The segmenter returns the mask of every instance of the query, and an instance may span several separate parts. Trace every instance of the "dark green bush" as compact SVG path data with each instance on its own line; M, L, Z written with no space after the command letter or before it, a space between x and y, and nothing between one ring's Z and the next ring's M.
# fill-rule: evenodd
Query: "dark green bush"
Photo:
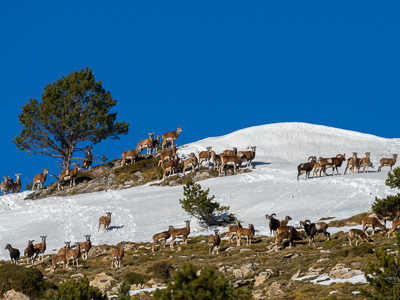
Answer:
M170 279L171 279L171 271L175 270L174 269L172 265L169 262L165 261L162 260L153 264L153 266L149 267L147 270L147 272L151 272L153 273L155 278L160 279L166 281Z
M124 277L124 280L128 282L126 283L133 284L143 284L149 280L150 280L150 277L146 275L143 275L138 273L130 272L131 273L127 273Z
M0 294L3 294L9 290L13 289L26 295L34 299L40 298L43 294L48 285L43 278L43 274L39 270L32 268L28 268L10 263L0 266Z
M97 287L89 286L89 281L87 277L85 277L77 280L73 279L67 280L62 283L59 288L56 295L53 299L56 300L107 300L107 296L103 295L101 291Z
M191 264L187 264L183 266L183 270L179 271L174 274L174 283L169 283L167 289L161 290L159 289L155 291L153 299L169 299L173 300L190 299L198 299L209 300L222 299L226 300L235 299L244 299L242 300L252 299L252 296L250 292L245 292L241 290L234 290L233 286L226 279L222 274L217 275L216 271L212 268L205 267L199 276L197 274L197 268Z

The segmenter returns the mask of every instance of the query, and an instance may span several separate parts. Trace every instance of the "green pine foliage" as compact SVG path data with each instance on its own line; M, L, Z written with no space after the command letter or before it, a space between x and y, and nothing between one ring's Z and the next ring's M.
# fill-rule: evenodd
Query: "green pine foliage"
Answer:
M208 197L209 189L205 190L207 191L202 190L200 184L194 183L191 177L184 187L183 186L185 198L179 200L182 207L189 215L197 218L205 226L219 225L224 222L231 222L234 218L233 214L228 214L230 207L228 206L222 206L217 202L212 202L216 196Z
M241 290L234 290L232 284L227 281L223 274L218 275L214 269L207 267L202 270L199 276L197 274L197 268L191 264L184 264L182 271L175 272L173 277L174 279L173 283L169 283L167 288L162 290L159 289L154 292L153 300L194 300L198 299L207 300L223 300L244 299L242 300L252 299L250 292L245 292Z
M117 298L115 299L120 300L130 300L130 295L129 293L130 287L129 285L124 279L120 286L118 290Z
M101 291L96 287L90 286L88 278L85 275L83 278L76 280L74 278L66 281L62 282L57 293L53 298L55 300L107 300L107 296L103 295Z
M387 186L391 187L393 189L395 188L400 189L400 167L396 167L398 168L393 169L393 173L389 172L388 175L388 177L385 182Z
M381 250L375 252L375 255L378 261L376 263L368 262L367 269L365 272L366 279L369 284L369 287L360 289L361 294L371 299L400 299L400 263L399 256L394 256L388 253L386 249L382 248ZM396 235L398 249L400 246L400 235Z
M400 193L394 196L390 195L382 199L376 198L372 206L372 210L376 213L386 216L390 213L392 213L394 218L397 211L400 211ZM395 188L400 189L400 167L396 167L393 171L388 173L388 177L385 184L393 189Z
M32 268L26 268L22 266L9 263L0 266L0 299L3 294L9 290L14 289L15 291L20 292L34 299L41 298L44 292L48 285L43 278L42 273L38 269Z
M22 112L18 117L23 128L19 136L15 137L13 142L20 150L28 151L29 154L44 154L62 160L62 170L68 169L74 152L80 151L80 143L87 142L92 146L107 138L118 139L120 134L127 134L129 124L116 122L117 113L111 113L110 110L115 106L117 101L112 98L111 93L103 88L101 81L96 81L91 69L86 68L86 70L76 71L52 83L45 86L41 101L30 99L28 103L22 107Z

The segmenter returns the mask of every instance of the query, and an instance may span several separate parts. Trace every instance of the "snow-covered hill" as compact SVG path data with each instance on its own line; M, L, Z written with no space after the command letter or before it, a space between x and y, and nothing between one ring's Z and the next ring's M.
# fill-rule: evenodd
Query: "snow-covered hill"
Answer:
M211 145L216 152L235 147L243 151L250 145L256 145L257 149L254 172L234 176L214 178L200 182L203 188L210 188L210 192L216 196L216 201L230 206L232 212L247 225L252 222L256 229L265 235L268 225L264 214L276 213L279 219L290 215L295 223L302 219L317 220L322 217L345 218L370 209L375 198L397 193L384 185L388 170L386 166L381 173L377 173L379 159L399 152L400 139L388 139L366 134L316 125L300 123L279 123L248 128L220 137L209 138L186 145L181 152L185 154L192 152L198 152ZM179 199L183 197L183 186L169 187L150 186L146 185L118 191L112 190L104 192L60 198L56 197L32 201L23 200L29 192L0 197L0 238L1 242L0 259L9 259L9 254L3 247L8 243L23 251L29 239L39 242L41 235L47 235L47 249L51 252L55 252L64 245L64 241L83 241L86 234L91 234L94 244L115 244L121 241L150 241L153 234L167 229L169 225L184 227L184 220L189 218L179 205ZM332 176L304 181L304 175L298 183L296 180L298 163L305 162L310 155L330 157L343 152L348 158L353 151L361 153L371 152L371 159L375 166L370 174L343 174L345 166L340 169L340 176ZM99 218L107 211L113 212L110 231L106 233L97 231ZM193 220L191 230L193 234L207 233Z

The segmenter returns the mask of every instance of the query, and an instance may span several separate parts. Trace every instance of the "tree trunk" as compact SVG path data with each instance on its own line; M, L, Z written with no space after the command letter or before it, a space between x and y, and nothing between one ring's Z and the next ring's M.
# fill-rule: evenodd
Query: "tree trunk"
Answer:
M72 158L72 154L74 149L65 149L66 155L63 156L62 168L62 172L63 171L69 170Z

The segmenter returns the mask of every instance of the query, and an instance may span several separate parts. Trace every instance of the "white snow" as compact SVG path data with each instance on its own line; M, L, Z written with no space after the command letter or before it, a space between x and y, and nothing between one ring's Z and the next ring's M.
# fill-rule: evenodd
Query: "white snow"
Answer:
M337 278L337 279L332 278L327 275L319 275L318 277L312 280L309 281L312 283L322 285L329 285L333 283L346 283L346 282L354 284L357 283L367 283L367 281L364 275L360 275L354 276L350 278L344 279ZM301 277L294 279L299 281L315 277L315 275L309 275L307 276Z
M215 200L224 205L230 205L230 211L247 226L251 222L262 235L269 232L265 214L276 213L277 217L282 219L287 215L291 215L293 224L305 219L316 221L323 217L345 218L369 210L375 198L398 193L386 186L385 181L389 168L384 166L381 173L377 173L380 157L391 157L393 153L399 153L400 139L388 139L366 134L322 126L302 123L279 123L248 128L220 137L213 137L189 144L180 151L182 155L205 150L207 146L212 146L217 153L233 147L244 150L251 145L257 146L254 172L233 176L214 178L199 182L204 190L210 188L210 195L215 195ZM154 234L166 230L170 224L177 228L185 226L184 221L189 218L180 205L178 200L183 197L183 186L163 187L145 185L133 188L66 197L53 197L32 201L23 200L29 192L4 196L0 197L0 238L1 242L0 259L9 260L9 252L3 248L8 243L22 252L31 238L40 243L40 236L47 235L47 253L52 253L64 246L64 241L83 241L86 234L91 234L93 244L116 244L122 241L151 241ZM345 163L339 171L341 175L305 180L303 175L296 181L298 164L306 162L309 156L333 157L340 153L346 153L346 159L355 151L361 156L366 152L371 152L371 159L375 167L369 174L351 174L344 175ZM99 218L107 211L113 212L110 232L97 231ZM195 220L191 222L191 234L211 234L213 230L204 231Z

